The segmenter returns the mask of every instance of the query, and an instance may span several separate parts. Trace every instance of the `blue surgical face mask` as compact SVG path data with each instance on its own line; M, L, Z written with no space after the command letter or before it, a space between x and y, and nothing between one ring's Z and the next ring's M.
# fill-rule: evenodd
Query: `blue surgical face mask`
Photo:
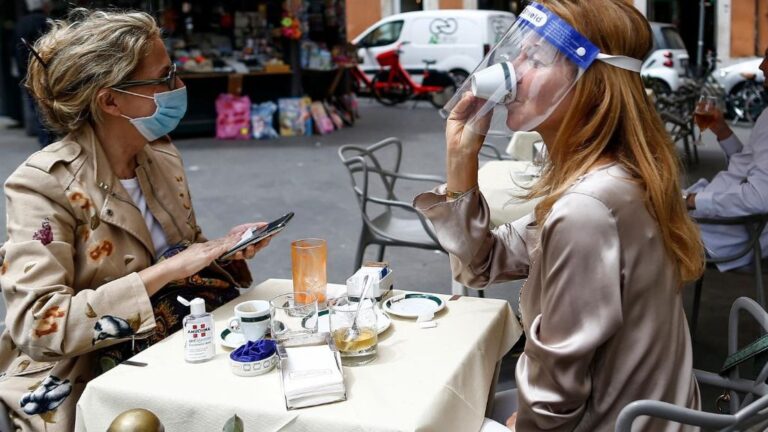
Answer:
M133 118L123 115L122 116L127 119L134 125L141 135L151 142L169 133L175 129L186 112L187 106L187 96L186 87L182 87L177 89L165 92L155 93L153 97L127 91L120 89L112 89L117 91L132 95L154 100L157 107L155 111L152 115L145 117Z

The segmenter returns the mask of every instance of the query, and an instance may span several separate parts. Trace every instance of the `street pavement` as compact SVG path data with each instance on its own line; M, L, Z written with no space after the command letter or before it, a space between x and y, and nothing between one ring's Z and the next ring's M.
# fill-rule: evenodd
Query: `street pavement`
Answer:
M308 237L319 237L328 240L328 282L343 283L353 273L354 258L361 226L360 210L352 190L349 177L337 154L338 148L344 144L369 145L391 136L401 138L404 144L402 170L406 172L444 176L444 122L428 102L410 103L395 107L383 107L370 100L360 100L360 118L355 126L323 136L281 138L267 141L224 141L211 138L188 138L175 141L184 159L199 224L210 239L223 235L234 225L251 221L267 221L293 210L296 215L285 231L273 239L269 247L257 255L250 263L256 283L269 278L291 278L290 240ZM726 355L727 318L730 305L739 295L754 296L753 279L750 274L721 274L715 270L707 270L694 358L694 367L717 371ZM437 252L405 248L388 248L385 258L393 267L396 289L443 293L449 293L451 276L447 256ZM35 138L25 136L22 129L10 128L0 120L0 179L4 179L38 147ZM709 177L726 166L723 156L711 133L705 133L703 143L699 148L700 162L686 172L685 185L701 177ZM516 306L520 282L488 288L486 296L506 299ZM426 189L425 183L402 188L401 200L410 202L415 194ZM502 371L502 388L508 386L513 374L514 361L507 361ZM709 408L716 395L714 389L703 389L704 406ZM756 327L747 325L744 336L750 340L758 335ZM744 142L748 139L750 128L736 127L736 132ZM690 310L692 287L686 287L686 309ZM0 241L5 239L5 217L0 219ZM376 259L376 247L370 247L365 259ZM503 151L507 143L496 140L494 144ZM5 214L5 202L0 200L0 214Z

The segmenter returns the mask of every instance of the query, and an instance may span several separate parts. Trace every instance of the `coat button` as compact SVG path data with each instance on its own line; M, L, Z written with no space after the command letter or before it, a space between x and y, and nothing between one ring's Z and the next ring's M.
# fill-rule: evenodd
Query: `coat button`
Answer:
M106 211L106 215L110 217L114 216L113 215L113 211L111 209L107 209Z

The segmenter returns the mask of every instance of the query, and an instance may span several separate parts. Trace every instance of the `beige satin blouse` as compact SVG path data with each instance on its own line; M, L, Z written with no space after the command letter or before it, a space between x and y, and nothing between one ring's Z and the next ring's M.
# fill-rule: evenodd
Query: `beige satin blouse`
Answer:
M643 190L620 165L610 165L582 177L555 204L540 229L532 222L532 215L491 230L488 205L476 188L454 201L446 201L445 185L416 197L414 204L433 224L442 245L450 254L454 279L468 286L483 288L492 283L528 277L521 294L520 307L527 343L515 371L520 403L516 431L613 431L619 411L632 400L654 399L696 409L700 407L698 386L692 372L691 344L674 262L667 254L655 220L645 206ZM634 422L635 431L678 431L695 429L643 417Z

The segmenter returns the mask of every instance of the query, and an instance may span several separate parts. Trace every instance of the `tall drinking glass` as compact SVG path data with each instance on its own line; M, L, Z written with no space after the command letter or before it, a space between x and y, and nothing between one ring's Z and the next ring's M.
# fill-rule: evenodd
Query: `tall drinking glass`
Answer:
M272 338L278 341L284 341L295 338L299 338L317 333L318 327L318 311L316 298L314 294L305 292L295 292L277 296L270 301L270 325Z
M699 132L696 141L697 146L701 144L701 136L703 131L709 128L714 124L716 111L720 109L720 101L718 97L703 95L698 100L694 113L694 120L699 129Z
M367 364L374 360L377 355L377 341L378 341L376 304L374 299L370 298L362 299L345 295L337 298L331 299L328 304L329 312L330 328L334 342L340 353L343 364L347 366L355 366Z
M291 242L291 249L293 285L294 292L309 292L314 294L317 298L318 306L324 310L326 303L326 295L327 281L326 276L327 254L327 244L325 240L321 239L302 239Z

